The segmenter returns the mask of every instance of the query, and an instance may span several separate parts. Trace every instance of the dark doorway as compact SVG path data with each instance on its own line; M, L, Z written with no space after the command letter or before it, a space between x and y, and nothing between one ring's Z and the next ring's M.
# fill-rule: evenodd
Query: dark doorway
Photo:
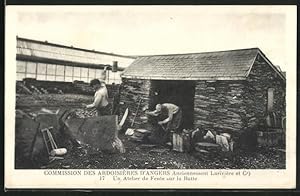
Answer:
M150 92L150 96L149 105L151 109L154 109L156 104L161 103L172 103L177 105L182 109L183 115L183 124L182 128L186 128L188 129L193 128L194 118L194 104L195 86L195 82L193 81L179 81L159 80L152 80L151 83Z

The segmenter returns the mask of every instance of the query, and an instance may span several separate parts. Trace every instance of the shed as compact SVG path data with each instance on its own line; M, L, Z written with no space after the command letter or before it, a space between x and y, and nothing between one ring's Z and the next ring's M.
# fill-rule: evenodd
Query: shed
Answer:
M33 78L39 80L48 81L71 82L76 80L80 81L89 82L93 79L98 78L104 79L106 76L106 83L120 83L121 79L118 75L135 59L134 57L85 49L72 46L68 46L49 42L17 37L17 45L16 47L17 51L16 55L17 65L17 80L22 80L25 78ZM118 64L118 68L117 72L112 72L112 64ZM102 70L108 65L108 71L104 74Z
M122 88L120 96L120 101L134 113L136 109L139 98L143 98L142 107L148 107L153 110L157 103L161 103L168 102L176 104L182 108L183 112L183 128L194 128L198 127L206 129L218 131L239 132L249 128L262 128L265 124L267 115L271 113L280 119L285 116L285 75L275 66L271 62L263 53L259 48L244 49L212 52L162 55L142 56L138 57L122 74ZM141 111L137 116L135 125L140 127L149 123L144 115Z

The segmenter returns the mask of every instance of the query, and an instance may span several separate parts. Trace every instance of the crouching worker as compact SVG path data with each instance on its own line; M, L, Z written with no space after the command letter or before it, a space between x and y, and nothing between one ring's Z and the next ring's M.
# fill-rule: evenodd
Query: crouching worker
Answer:
M111 105L108 101L108 92L105 83L102 81L101 83L98 79L94 79L90 81L90 86L95 90L94 101L92 104L86 105L86 108L89 109L94 108L97 110L97 114L98 116L111 115L111 109L112 109Z
M177 133L181 131L182 117L182 112L180 108L176 105L171 103L165 103L161 104L157 104L155 110L151 112L146 111L145 113L151 116L159 117L158 125L160 125L164 131L163 142L166 143L170 141L170 134L173 132L177 132Z

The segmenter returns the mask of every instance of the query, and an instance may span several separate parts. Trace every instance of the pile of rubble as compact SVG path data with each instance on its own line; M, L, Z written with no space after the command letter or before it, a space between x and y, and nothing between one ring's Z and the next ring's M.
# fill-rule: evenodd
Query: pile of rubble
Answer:
M46 81L38 80L30 78L26 78L22 80L24 81L17 81L16 84L16 92L19 94L26 94L30 95L34 94L38 95L47 94L75 94L90 95L88 96L94 95L94 89L87 83L82 81L78 81L76 80L72 82L50 81ZM120 86L119 84L106 84L109 94L109 98L113 98L117 93L118 95Z
M129 136L129 138L133 141L139 142L143 142L147 136L148 137L150 135L151 131L144 129L130 129L129 127L125 133L125 135Z
M41 86L37 84L39 83L27 82L19 82L19 80L16 84L16 92L19 94L30 94L28 95L34 94L38 95L47 94L64 94L63 90L58 87L51 87Z
M187 152L195 150L195 151L206 154L212 152L232 152L233 150L233 145L234 143L232 138L230 134L228 133L218 133L214 131L206 130L201 130L199 128L195 129L183 129L182 133L173 133L172 142L173 146L173 150L181 152Z
M187 152L196 151L200 153L206 154L216 152L233 152L234 141L233 140L231 134L227 133L218 133L214 131L206 130L201 130L198 128L196 129L185 129L180 133L171 133L170 137L172 149L179 152ZM137 142L146 142L148 137L151 136L151 131L144 129L135 129L129 128L124 134L131 140Z
M78 109L74 110L74 111L72 115L72 117L81 118L85 118L97 116L97 110L91 110L81 109Z

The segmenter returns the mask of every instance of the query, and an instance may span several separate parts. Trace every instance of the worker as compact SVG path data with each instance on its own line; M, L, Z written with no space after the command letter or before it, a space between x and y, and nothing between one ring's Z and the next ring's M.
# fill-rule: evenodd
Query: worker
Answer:
M179 132L181 128L182 118L182 113L181 109L177 105L170 103L164 103L162 104L157 104L155 110L151 112L146 111L145 113L151 116L159 117L163 118L163 120L159 120L158 123L164 130L166 132L165 136L165 140L167 141L171 138L169 137L171 132Z
M94 79L90 81L90 86L95 90L94 101L92 104L86 105L87 110L88 109L92 108L96 108L98 113L97 116L110 115L111 115L111 105L108 100L108 92L106 86L104 82L100 82L98 79Z

